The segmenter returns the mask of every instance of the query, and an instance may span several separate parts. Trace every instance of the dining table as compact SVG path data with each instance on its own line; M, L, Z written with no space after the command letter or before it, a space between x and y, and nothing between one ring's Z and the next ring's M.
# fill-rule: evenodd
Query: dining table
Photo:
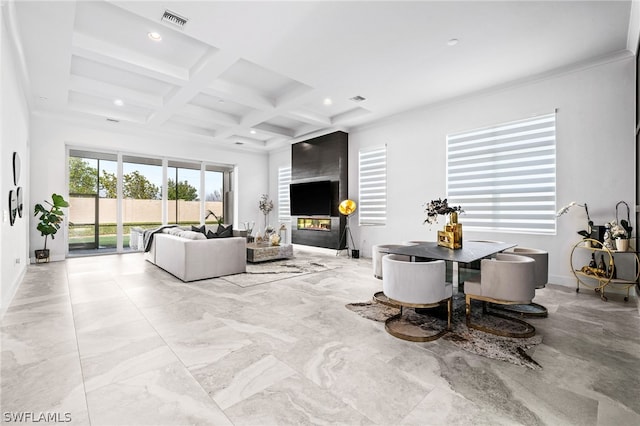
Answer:
M439 245L436 241L428 241L402 246L395 246L387 250L387 254L395 254L409 256L414 261L444 260L446 264L447 276L447 281L459 286L463 284L463 271L471 269L478 269L480 265L472 266L483 258L487 258L495 254L516 246L518 244L505 242L464 240L461 249L453 249ZM453 279L455 275L455 282Z

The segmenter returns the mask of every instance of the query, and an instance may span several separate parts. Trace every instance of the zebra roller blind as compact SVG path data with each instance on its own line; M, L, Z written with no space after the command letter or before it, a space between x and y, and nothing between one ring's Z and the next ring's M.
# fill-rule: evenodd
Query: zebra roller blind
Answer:
M465 212L459 218L465 230L495 231L540 234L556 234L556 117L554 113L447 136L447 192L450 205L460 205Z
M369 149L364 149L359 152L359 204L358 208L360 225L384 225L386 222L386 204L387 200L386 191L386 146Z
M291 220L290 213L290 203L289 186L291 182L291 167L280 167L278 170L278 222L287 222Z

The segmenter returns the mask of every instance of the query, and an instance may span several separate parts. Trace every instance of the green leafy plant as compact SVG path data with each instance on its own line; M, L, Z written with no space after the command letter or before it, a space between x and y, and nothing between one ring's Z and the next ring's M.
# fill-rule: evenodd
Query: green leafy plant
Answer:
M60 195L53 193L52 196L52 201L44 200L48 207L41 204L36 204L34 208L34 217L39 215L37 229L45 237L44 250L47 250L47 240L50 234L52 239L60 228L64 215L62 208L69 207L69 203Z

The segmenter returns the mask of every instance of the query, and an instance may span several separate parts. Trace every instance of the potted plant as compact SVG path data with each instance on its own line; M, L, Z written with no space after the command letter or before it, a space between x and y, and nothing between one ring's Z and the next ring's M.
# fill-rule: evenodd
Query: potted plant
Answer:
M41 250L35 250L35 256L36 262L41 261L48 261L49 257L49 251L47 248L47 241L49 234L53 240L59 228L64 216L63 208L69 207L69 203L60 195L53 193L52 196L52 201L45 200L45 203L49 205L46 207L39 203L34 206L34 217L39 215L37 229L45 237L44 248Z
M615 239L616 249L618 251L628 251L629 240L631 233L632 229L626 220L622 220L619 225L615 221L611 222L611 236Z

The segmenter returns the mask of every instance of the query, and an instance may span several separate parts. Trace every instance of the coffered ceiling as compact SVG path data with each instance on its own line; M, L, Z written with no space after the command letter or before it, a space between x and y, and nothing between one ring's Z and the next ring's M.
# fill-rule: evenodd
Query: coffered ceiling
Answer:
M33 109L40 114L126 129L177 134L217 146L266 151L330 130L346 130L410 109L451 99L514 81L614 55L630 54L627 50L631 4L627 1L501 1L393 2L369 1L308 2L128 1L15 1L6 10L14 33L19 36L30 85ZM166 10L188 20L182 28L161 19ZM157 32L163 39L154 42L147 34Z

